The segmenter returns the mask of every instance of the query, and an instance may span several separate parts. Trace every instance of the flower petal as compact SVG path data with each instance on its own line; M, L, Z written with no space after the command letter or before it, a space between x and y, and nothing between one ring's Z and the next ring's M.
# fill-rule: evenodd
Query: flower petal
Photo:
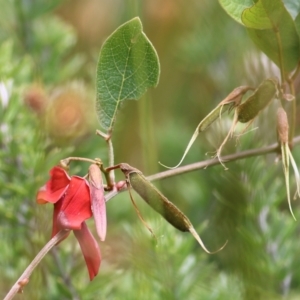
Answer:
M61 230L59 225L57 221L57 217L60 211L63 201L61 200L54 204L53 219L52 229L51 238L52 238ZM70 233L70 231L66 233L66 234L56 245L58 244L66 238L67 238Z
M42 204L49 202L52 203L56 203L64 194L68 186L71 179L65 170L57 166L54 166L50 171L50 180L44 186L40 188L37 194L36 199L37 203Z
M90 196L89 186L87 181L83 178L76 176L72 176L69 186L63 199L62 200L62 205L59 212L57 216L57 222L60 229L68 229L77 230L81 229L81 225L83 221L84 221L92 216Z
M100 249L95 239L89 230L85 222L83 222L80 230L75 230L73 231L80 245L86 264L88 269L90 280L94 280L93 279L98 273L101 261L101 256Z
M98 235L101 241L104 241L106 236L107 221L106 216L106 208L105 203L104 190L102 182L102 177L101 172L99 168L96 164L92 164L89 168L89 172L90 192L92 209Z
M60 229L57 221L57 217L61 209L61 208L63 201L62 200L58 201L58 202L54 204L53 217L52 231L51 238L56 235L59 231Z

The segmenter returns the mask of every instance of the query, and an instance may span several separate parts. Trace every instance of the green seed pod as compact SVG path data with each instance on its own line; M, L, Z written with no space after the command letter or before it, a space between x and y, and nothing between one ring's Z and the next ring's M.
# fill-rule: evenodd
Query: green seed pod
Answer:
M168 222L181 231L189 231L189 229L192 225L188 218L171 202L150 182L146 179L140 171L132 167L127 164L121 164L120 168L125 175L128 179L130 184L135 191L157 212L165 218Z
M268 79L263 81L259 87L255 91L246 101L237 107L238 121L242 123L246 123L254 119L258 114L262 110L269 104L275 95L277 91L277 79Z
M199 133L204 131L224 113L231 110L239 105L245 93L250 90L253 90L253 88L248 86L241 86L236 88L224 99L220 102L216 108L215 108L200 122L191 138L181 159L177 165L173 167L169 167L165 165L160 163L163 166L169 169L174 169L181 165L185 157L189 151L199 134Z
M228 96L219 103L217 107L206 116L200 123L197 128L197 132L199 133L203 131L208 127L215 121L224 113L228 110L230 111L233 108L239 106L242 99L242 98L247 91L252 90L253 90L253 88L248 86L240 86L236 88L228 95Z
M212 253L207 250L199 236L193 227L193 226L189 219L171 202L150 182L146 179L142 173L138 170L125 163L120 164L120 168L126 177L128 181L132 187L141 197L146 202L157 212L162 216L172 225L179 230L185 232L189 231L196 239L202 247L207 253ZM222 249L226 244L225 245L218 250L218 251Z

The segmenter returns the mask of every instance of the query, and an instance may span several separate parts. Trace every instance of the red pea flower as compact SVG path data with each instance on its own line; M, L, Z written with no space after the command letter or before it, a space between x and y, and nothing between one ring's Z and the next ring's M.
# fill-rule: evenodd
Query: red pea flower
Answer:
M90 280L92 280L98 273L101 261L101 256L99 247L97 242L88 228L85 222L88 219L93 215L91 207L92 206L92 202L99 201L99 198L94 200L87 180L78 176L72 176L71 178L63 168L56 166L51 169L50 174L50 180L43 187L39 189L36 199L37 203L42 204L49 202L54 204L52 237L57 234L60 230L73 230L74 233L79 243L89 272ZM101 214L104 219L102 233L99 239L104 240L106 231L106 219L105 204ZM96 223L102 222L95 218L99 218L99 213L98 216L94 215ZM103 190L103 197L102 202L105 203ZM67 237L69 233L65 236Z

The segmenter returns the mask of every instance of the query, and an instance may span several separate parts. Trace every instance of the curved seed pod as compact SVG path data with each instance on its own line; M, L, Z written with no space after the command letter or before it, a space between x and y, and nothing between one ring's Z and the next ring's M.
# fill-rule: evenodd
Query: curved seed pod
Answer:
M104 193L104 189L102 180L102 176L101 172L99 168L96 164L92 164L89 168L89 176L91 203L94 218L98 235L101 241L104 241L106 236L107 221L106 216L106 209Z
M243 96L247 91L252 90L253 90L253 88L248 86L242 86L235 88L227 97L220 102L216 108L215 108L200 122L195 131L187 146L185 151L180 161L177 165L173 167L169 167L160 163L163 166L169 169L174 169L180 166L191 147L196 139L200 132L202 132L214 122L225 112L239 105Z
M185 232L189 231L195 238L201 246L207 253L211 253L206 248L201 239L195 230L192 224L188 218L171 202L150 182L146 179L140 171L134 168L127 164L124 163L120 164L120 168L126 177L128 181L134 190L156 211L163 217L172 225L179 230ZM215 252L222 250L225 246L227 242L219 249Z
M278 85L277 79L268 79L263 81L255 91L244 103L240 104L237 108L237 115L238 121L242 123L246 123L254 119L258 114L262 110L268 105L275 95L277 91L277 83Z

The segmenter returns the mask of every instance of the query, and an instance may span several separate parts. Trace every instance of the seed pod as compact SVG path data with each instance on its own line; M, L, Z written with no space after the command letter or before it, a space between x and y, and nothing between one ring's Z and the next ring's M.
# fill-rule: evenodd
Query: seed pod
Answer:
M169 169L174 169L180 166L191 147L195 141L200 132L202 132L214 122L224 113L239 105L243 96L247 91L252 90L253 90L253 88L248 86L241 86L236 88L224 99L200 122L195 131L187 146L185 151L181 159L177 165L173 167L167 167L167 166L160 163L163 166Z
M185 232L189 231L195 238L201 246L207 253L211 253L206 248L203 243L201 239L195 230L192 224L188 218L171 202L150 182L146 179L140 171L134 168L127 164L123 163L120 164L120 168L126 177L128 181L132 187L141 197L144 200L157 212L162 216L172 225L179 230ZM218 250L219 251L223 249L227 242Z
M296 219L292 209L290 196L289 175L289 171L290 159L295 173L296 178L297 190L298 195L300 195L299 176L298 169L291 152L288 143L289 128L287 115L285 111L282 107L279 107L277 113L277 125L278 139L281 146L282 161L285 179L287 196L288 203L290 211L295 221Z
M246 123L254 119L258 114L262 110L268 105L275 95L277 88L277 79L268 79L263 81L259 87L255 91L246 101L237 107L238 121L242 123Z
M282 107L279 107L277 113L277 128L279 140L281 144L284 143L288 143L289 126L286 112L285 111Z
M106 236L107 221L106 216L106 208L105 203L104 190L102 180L102 176L101 172L99 168L96 164L92 164L89 168L89 176L91 203L94 218L98 235L101 241L104 241Z

